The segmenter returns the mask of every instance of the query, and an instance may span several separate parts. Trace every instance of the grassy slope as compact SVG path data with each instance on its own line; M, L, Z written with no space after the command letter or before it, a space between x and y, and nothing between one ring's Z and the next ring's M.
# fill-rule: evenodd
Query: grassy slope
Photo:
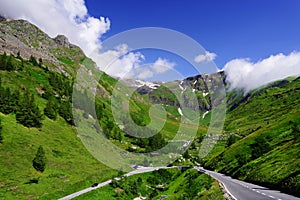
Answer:
M2 158L1 167L3 174L0 180L0 185L1 195L6 198L12 198L17 195L19 198L30 197L34 198L45 196L45 198L59 197L73 192L88 186L92 183L101 181L111 177L114 172L97 161L88 153L76 135L76 130L61 119L55 121L49 120L46 116L43 122L43 127L39 130L26 128L16 123L14 115L10 115L6 116L1 114L4 128L3 132L4 142L0 145ZM35 96L35 102L42 111L48 101L40 97L35 88L41 88L45 85L49 85L47 72L39 67L35 66L28 62L24 62L25 67L22 71L14 72L0 71L3 87L9 87L13 91L24 86ZM31 167L31 162L39 145L42 145L46 151L46 155L48 159L48 163L46 171L42 174L35 173L35 170ZM173 116L173 112L168 112L169 117L166 124L161 132L167 139L171 139L177 131L179 126L180 118ZM140 96L135 96L131 101L131 110L135 113L142 112L147 112L147 100ZM104 96L113 89L115 80L103 74L101 84L105 91ZM191 126L187 123L183 124L183 130L188 131L197 129L197 127ZM24 184L34 178L39 178L39 184ZM163 120L158 115L154 115L155 121ZM125 87L120 91L124 97L127 89ZM102 97L102 102L106 103L110 106L107 99ZM13 59L16 65L20 64L19 59ZM124 148L131 146L130 141ZM13 166L9 168L6 166ZM9 157L9 159L4 158Z
M0 166L1 170L0 175L1 179L0 198L9 199L19 199L40 197L43 199L57 198L89 186L94 182L107 179L117 174L96 160L90 155L77 137L75 129L66 124L63 119L59 118L56 122L45 118L43 122L43 126L40 130L33 128L29 129L17 124L13 115L1 115L3 126L3 132L4 142L0 146L0 151L1 159ZM38 173L32 166L32 161L39 145L43 146L45 150L47 159L47 165L44 173ZM33 178L39 178L39 184L25 184Z
M116 174L115 171L105 166L91 156L85 148L77 136L75 128L69 125L61 118L55 121L49 120L46 116L43 122L43 127L40 129L29 129L17 123L13 114L9 115L4 115L0 113L3 125L3 135L4 139L3 144L0 144L0 153L1 159L0 166L1 170L0 181L0 198L11 199L35 198L39 197L47 199L60 197L89 186L94 182L110 178ZM49 85L47 72L39 67L33 66L30 62L25 62L25 67L22 71L14 72L0 71L3 86L8 87L13 91L25 86L30 93L35 95L35 102L42 111L47 101L39 96L35 88L40 88L44 85ZM45 173L37 173L32 166L32 161L39 145L43 146L46 152L46 156L48 160ZM39 184L24 184L35 178L39 179ZM18 65L19 60L13 59L14 64Z
M98 182L106 179L112 176L115 172L107 168L92 157L86 150L76 135L75 129L65 123L61 117L56 121L49 120L46 116L43 122L43 126L40 130L36 129L28 129L16 123L14 115L1 115L3 119L3 131L4 143L0 144L1 158L0 198L30 198L43 197L46 199L59 197L89 186L93 182ZM55 45L53 40L40 31L36 37L30 37L30 31L38 29L27 23L25 28L23 21L13 21L5 23L13 28L6 32L12 35L21 30L26 30L29 36L24 36L24 44L31 45L38 49L39 47L33 44L41 37L43 39L41 44L47 46L48 50L59 60L60 69L67 72L70 76L74 76L78 68L83 64L93 71L93 63L90 59L86 58L79 48L69 48ZM37 93L36 88L41 88L49 84L47 72L41 68L34 66L26 60L24 63L25 67L23 71L14 72L0 71L3 86L11 88L13 91L24 86L30 93L35 95L35 102L42 111L45 106L47 101ZM39 145L42 145L45 149L48 162L45 172L41 174L36 172L31 165L31 162ZM116 80L104 74L100 82L102 89L101 99L103 103L110 104L108 96L114 88ZM169 118L162 131L165 138L171 139L178 128L180 119L175 117L172 112L169 112ZM135 113L148 112L147 100L140 96L135 96L131 102L131 110ZM54 64L44 60L43 64L56 71L59 68ZM24 184L34 178L39 178L39 184ZM197 129L197 127L191 127L187 122L184 126L184 130ZM13 59L14 64L18 66L21 65L21 61L17 59ZM128 89L122 88L121 92L124 97ZM156 121L161 120L160 116L154 116ZM146 117L144 122L149 123L150 119Z
M253 95L247 100L242 103L236 108L227 114L225 132L232 133L242 136L242 139L225 149L225 142L221 142L215 147L220 149L215 150L206 161L205 166L237 177L244 180L255 182L280 189L299 194L300 184L300 159L299 154L300 140L292 134L291 125L291 121L300 124L299 110L300 112L300 78L294 80L282 87L271 87L262 89L258 95ZM255 143L255 139L259 137L265 137L270 148L268 152L256 159L251 157L251 144Z

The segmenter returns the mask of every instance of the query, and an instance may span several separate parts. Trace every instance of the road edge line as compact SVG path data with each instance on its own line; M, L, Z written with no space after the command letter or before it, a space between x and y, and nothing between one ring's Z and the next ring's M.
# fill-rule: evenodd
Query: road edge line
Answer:
M214 179L218 181L222 188L223 187L225 191L224 193L227 193L230 198L231 196L231 199L236 200L238 199L229 191L224 183L216 179Z
M232 198L230 199L237 200L238 200L227 188L225 184L221 181L216 178L210 174L206 172L204 173L208 175L217 181L219 182L219 185L220 183L223 187L225 191L228 195L230 197Z

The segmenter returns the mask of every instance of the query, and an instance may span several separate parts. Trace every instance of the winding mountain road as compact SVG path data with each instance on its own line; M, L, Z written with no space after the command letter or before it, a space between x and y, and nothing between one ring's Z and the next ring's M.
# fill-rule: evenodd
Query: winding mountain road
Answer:
M103 182L94 187L90 187L77 192L61 198L58 200L69 200L74 198L83 194L99 188L100 188L109 184L113 181L112 180L108 180L108 181ZM172 167L141 167L137 169L122 176L131 176L137 174L149 172L164 168L174 168ZM117 180L119 180L122 178L118 177L113 179Z
M249 183L234 179L230 177L213 171L207 170L201 167L195 167L194 168L211 176L224 185L226 191L233 199L238 200L300 200L300 198L285 194L278 191L269 189L264 187ZM109 180L101 183L94 187L90 187L75 193L69 195L59 199L60 200L69 200L74 198L80 195L102 187L111 183L113 180ZM165 168L173 168L178 166L172 167L141 167L122 176L131 176L137 174L149 172L160 169ZM120 180L119 177L114 180Z
M282 193L279 191L268 189L268 188L249 183L231 178L231 177L212 171L207 170L202 168L203 167L194 167L194 168L204 172L205 173L211 176L220 182L224 185L226 190L233 198L233 199L242 200L300 200L300 198L299 198L289 195Z

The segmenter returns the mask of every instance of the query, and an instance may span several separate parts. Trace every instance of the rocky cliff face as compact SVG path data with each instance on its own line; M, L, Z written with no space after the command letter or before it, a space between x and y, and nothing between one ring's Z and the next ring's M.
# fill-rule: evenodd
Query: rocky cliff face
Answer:
M23 20L9 20L2 17L0 20L0 54L4 53L17 55L18 51L23 59L29 59L31 55L38 59L42 59L44 64L48 66L52 70L62 72L66 74L74 73L74 69L78 68L78 65L71 65L72 62L80 63L80 60L84 58L85 56L81 49L75 45L71 44L65 36L59 35L55 38L51 38L37 27L27 21Z
M180 81L175 81L164 84L155 90L150 91L148 95L150 99L153 103L165 104L166 105L174 106L187 108L195 110L205 111L209 111L211 108L213 103L218 103L216 102L212 102L211 98L214 93L218 91L219 87L225 85L225 76L224 72L220 72L213 74L207 74L190 77Z

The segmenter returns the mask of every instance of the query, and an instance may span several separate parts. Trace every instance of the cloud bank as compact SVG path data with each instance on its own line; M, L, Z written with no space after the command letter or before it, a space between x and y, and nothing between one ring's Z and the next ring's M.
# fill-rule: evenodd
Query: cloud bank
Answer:
M248 59L236 59L232 60L225 65L224 69L226 76L226 81L230 83L230 90L235 88L239 89L243 89L246 93L265 84L291 76L300 76L300 52L293 52L287 55L280 53L276 55L272 55L269 57L255 63L252 62Z
M138 52L130 52L128 45L124 44L121 44L114 49L98 54L94 57L100 69L115 77L123 78L127 79L130 78L136 78L146 80L162 74L167 73L174 69L177 64L166 59L159 57L155 62L151 63L145 63L145 57L142 53Z
M169 60L165 59L159 57L154 63L146 65L146 67L143 67L136 70L136 77L140 79L146 79L154 77L158 75L159 74L163 74L172 70L173 70L177 63L171 62Z
M0 0L0 14L5 17L15 19L22 19L27 20L39 27L42 30L52 37L54 37L59 34L67 36L71 43L75 44L81 47L86 54L89 54L96 49L100 48L101 46L99 38L110 29L110 20L104 17L96 18L89 16L84 0L64 0L60 1L46 0L12 0L8 1L4 0Z
M121 44L114 49L99 53L102 47L101 46L101 39L102 35L109 31L111 23L109 19L104 17L96 18L89 15L84 0L26 0L12 0L8 1L4 0L0 0L0 15L13 19L23 19L29 21L34 24L51 37L55 37L59 34L64 35L68 38L70 42L79 46L87 56L91 57L97 64L100 69L113 76L118 77L127 77L133 78L133 76L144 79L152 77L156 74L165 72L168 70L172 69L175 64L171 63L164 59L159 58L154 64L150 64L150 69L144 68L140 68L141 63L145 61L144 55L138 52L129 52L129 47L125 44ZM110 63L112 59L114 57L114 61Z
M128 45L124 44L121 44L114 49L106 51L106 52L95 54L94 59L100 69L101 70L115 77L126 78L133 78L134 74L134 71L139 68L141 64L145 59L144 55L138 52L130 52L129 49Z
M208 51L204 51L206 52L203 54L201 54L195 57L194 60L196 63L205 62L209 62L214 60L217 56L215 53L212 53Z

